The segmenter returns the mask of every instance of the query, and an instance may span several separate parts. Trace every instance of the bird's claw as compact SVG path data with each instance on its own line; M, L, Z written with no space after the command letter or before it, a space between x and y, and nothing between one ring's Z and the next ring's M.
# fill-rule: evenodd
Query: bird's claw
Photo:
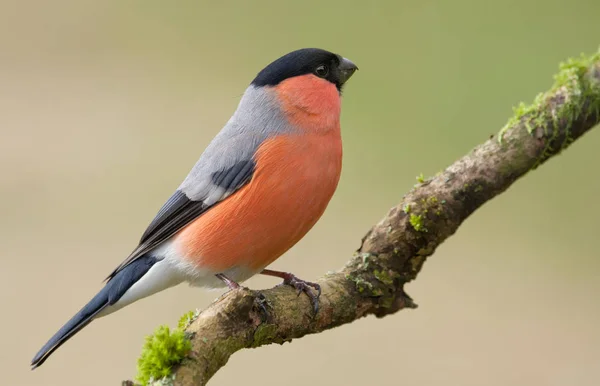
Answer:
M255 298L255 302L261 313L263 323L264 322L268 320L269 313L268 310L269 304L267 300L267 299L262 292L258 292L256 297Z
M284 279L283 284L288 285L294 287L297 291L297 297L303 292L310 298L313 308L315 316L319 309L319 300L321 293L321 288L319 284L302 280L298 278L293 274L289 274L289 276ZM316 294L311 290L313 289L317 291Z

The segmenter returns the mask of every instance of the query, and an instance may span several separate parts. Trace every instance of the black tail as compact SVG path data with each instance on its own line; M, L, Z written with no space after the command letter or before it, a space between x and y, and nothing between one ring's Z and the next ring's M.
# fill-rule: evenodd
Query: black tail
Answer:
M148 256L142 256L123 269L109 281L99 293L74 316L48 341L34 357L31 362L32 370L43 364L50 355L64 343L89 323L103 310L107 307L116 303L131 286L136 282L158 261L156 258Z

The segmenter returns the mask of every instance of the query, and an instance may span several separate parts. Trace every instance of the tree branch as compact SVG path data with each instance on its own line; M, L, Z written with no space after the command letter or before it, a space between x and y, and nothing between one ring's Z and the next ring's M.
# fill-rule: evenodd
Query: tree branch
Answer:
M551 90L538 96L532 105L519 105L515 110L515 115L501 131L499 137L490 139L434 177L418 184L367 233L354 257L340 271L328 274L318 281L322 287L321 308L314 317L308 298L304 296L297 297L293 288L280 286L260 292L247 289L231 290L197 316L185 329L191 340L192 349L187 358L173 370L173 385L205 385L218 370L225 365L232 354L241 349L286 342L348 323L371 314L381 317L416 306L403 289L405 284L415 279L425 261L443 241L454 233L465 219L483 204L508 188L513 182L561 151L600 121L600 53L593 56L571 59L562 65Z

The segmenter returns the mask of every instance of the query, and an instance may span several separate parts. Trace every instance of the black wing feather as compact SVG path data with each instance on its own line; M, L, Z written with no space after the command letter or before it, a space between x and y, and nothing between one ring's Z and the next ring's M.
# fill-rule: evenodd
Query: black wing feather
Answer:
M237 189L235 188L241 186L249 180L253 173L256 164L250 160L245 160L243 161L239 161L230 168L226 170L213 173L211 177L212 181L215 185L223 188L229 191Z
M144 243L146 241L159 229L167 222L178 214L194 204L185 194L178 189L167 201L162 207L157 214L141 237L140 244Z

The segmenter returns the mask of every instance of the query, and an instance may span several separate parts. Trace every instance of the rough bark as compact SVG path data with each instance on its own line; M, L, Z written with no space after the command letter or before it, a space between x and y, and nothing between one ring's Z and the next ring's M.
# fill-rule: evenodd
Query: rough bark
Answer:
M464 220L483 204L508 188L518 179L564 149L600 121L600 58L597 53L594 57L571 60L563 64L551 90L538 96L531 106L522 105L515 109L515 115L501 132L500 137L494 136L435 176L418 184L366 234L359 249L341 270L326 275L317 282L322 286L321 309L314 316L307 296L298 297L292 288L280 286L259 292L247 289L231 290L205 310L185 329L192 341L192 353L174 370L173 385L205 385L237 350L275 343L283 343L348 323L371 314L382 317L416 305L404 291L404 285L415 279L425 261L441 243L455 232Z

